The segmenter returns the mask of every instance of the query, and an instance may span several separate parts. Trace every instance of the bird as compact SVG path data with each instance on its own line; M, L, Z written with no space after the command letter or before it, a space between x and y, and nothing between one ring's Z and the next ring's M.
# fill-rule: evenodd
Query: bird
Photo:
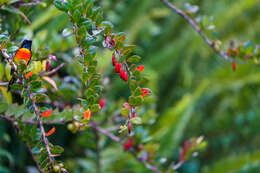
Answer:
M22 43L18 50L17 51L14 57L14 61L17 67L21 62L21 60L25 61L27 66L30 63L32 54L31 49L32 44L32 40L29 40L25 39ZM15 75L15 69L13 68L12 67L11 72L12 77L11 80L9 82L8 87L8 91L9 91L11 86L17 79L17 75Z
M31 50L32 40L24 40L21 45L19 49L17 51L15 55L14 60L17 65L19 64L21 60L24 60L26 63L28 65L31 59L31 54L32 56Z

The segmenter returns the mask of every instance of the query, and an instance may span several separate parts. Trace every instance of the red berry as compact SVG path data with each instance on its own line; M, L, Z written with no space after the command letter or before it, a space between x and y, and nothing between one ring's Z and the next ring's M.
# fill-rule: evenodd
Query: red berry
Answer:
M113 52L112 59L112 63L114 67L116 64L116 57L114 53Z
M124 81L128 81L128 75L126 71L123 73L123 79Z

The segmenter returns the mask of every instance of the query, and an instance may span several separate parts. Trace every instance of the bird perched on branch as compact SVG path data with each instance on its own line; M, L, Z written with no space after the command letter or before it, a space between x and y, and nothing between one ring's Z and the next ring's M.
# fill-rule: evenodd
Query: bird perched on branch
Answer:
M17 51L14 57L14 61L17 66L22 62L20 61L25 61L25 62L27 66L30 62L32 54L31 51L32 40L24 40L21 45L19 49ZM12 77L10 81L9 82L8 87L8 91L9 91L11 86L17 79L17 78L15 74L15 69L12 68L11 73Z

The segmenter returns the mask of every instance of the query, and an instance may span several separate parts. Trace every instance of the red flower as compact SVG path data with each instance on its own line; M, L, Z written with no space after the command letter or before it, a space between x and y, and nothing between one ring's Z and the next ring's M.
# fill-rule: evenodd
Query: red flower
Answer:
M48 71L48 70L51 66L49 61L47 61L46 64L46 69L44 70Z
M89 119L91 118L92 114L92 113L89 109L85 111L84 114L84 119L90 120Z
M144 71L144 65L139 65L141 66L136 67L136 70L140 70L138 71L142 72Z
M47 110L43 112L42 112L40 116L43 117L47 118L48 117L52 115L52 110Z
M118 74L119 73L122 66L122 64L118 63L117 62L115 66L115 70Z
M123 73L123 80L127 82L128 80L128 75L126 71Z
M49 136L53 134L56 130L56 128L54 127L48 132L47 132L45 136Z
M184 152L186 153L188 151L189 147L189 141L187 139L184 143Z
M120 78L123 79L124 72L122 68L120 68Z
M149 95L149 90L145 88L142 88L142 95L143 97L147 95L148 93Z
M99 102L100 107L103 108L106 104L106 99L105 98L101 98Z
M130 134L132 130L132 126L131 121L129 121L128 126L128 133Z
M28 72L27 74L26 72L25 78L27 79L31 77L33 73L32 72Z
M128 108L126 109L131 110L130 104L127 102L124 103L124 108Z
M133 146L133 138L131 137L130 136L128 140L124 145L124 151L126 151L132 148Z
M179 162L183 161L185 152L183 151L185 150L181 149L179 158Z
M116 64L116 57L114 53L112 55L112 63L114 67Z
M236 69L236 62L232 62L232 68L234 72Z
M137 116L136 112L134 112L132 116L134 118Z

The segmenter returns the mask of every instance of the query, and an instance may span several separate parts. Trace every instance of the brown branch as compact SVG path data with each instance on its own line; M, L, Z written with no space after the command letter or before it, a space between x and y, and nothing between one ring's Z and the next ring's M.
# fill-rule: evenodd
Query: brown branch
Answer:
M51 162L52 166L54 166L54 161L50 150L46 136L45 129L44 131L43 123L40 117L39 110L34 100L32 99L32 95L29 90L29 85L27 86L27 90L29 97L29 98L32 103L33 107L36 117L37 120L39 124L42 137L44 145L46 149L49 161Z
M0 82L0 86L8 86L9 83L7 82L2 82L1 84Z
M65 63L61 63L60 65L50 71L40 74L38 75L42 76L46 76L45 75L49 76L54 74L59 70L65 65Z
M27 23L27 24L31 25L31 22L23 12L17 8L13 8L17 13L17 14L21 15L21 16Z
M167 0L161 0L161 2L162 2L172 10L177 13L177 14L185 19L199 34L210 47L217 53L226 60L231 61L235 61L229 57L225 52L216 50L216 48L214 46L214 42L209 39L208 38L203 32L201 29L193 19L191 18L180 9L178 8Z
M42 0L39 0L26 3L22 3L25 1L22 0L14 3L12 4L15 5L19 7L20 6L25 6L23 7L30 6L35 6L39 4Z

